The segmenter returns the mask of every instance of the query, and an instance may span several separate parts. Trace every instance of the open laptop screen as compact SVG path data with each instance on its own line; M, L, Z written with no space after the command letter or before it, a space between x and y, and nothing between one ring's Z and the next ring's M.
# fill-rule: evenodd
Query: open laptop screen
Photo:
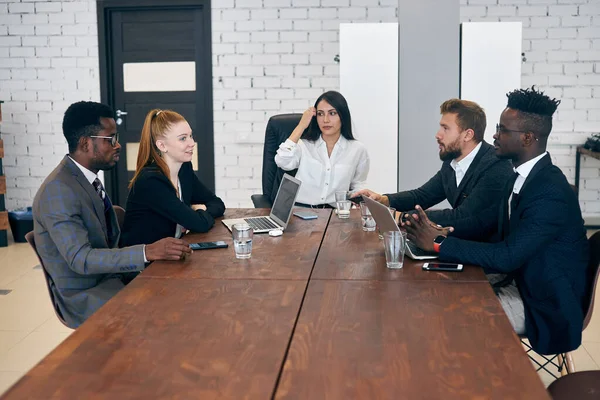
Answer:
M271 216L276 218L286 224L290 216L300 184L294 180L288 179L285 174L281 182L279 190L271 211Z

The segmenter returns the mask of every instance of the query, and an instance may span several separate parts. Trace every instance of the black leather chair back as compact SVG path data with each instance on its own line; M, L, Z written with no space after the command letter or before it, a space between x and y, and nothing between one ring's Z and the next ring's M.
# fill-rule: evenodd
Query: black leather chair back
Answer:
M298 124L303 114L295 113L293 114L282 114L271 117L268 122L266 129L263 154L262 185L263 195L253 195L252 198L255 207L271 207L277 193L282 177L284 173L294 176L297 170L289 171L284 171L275 164L274 158L281 143L287 139Z

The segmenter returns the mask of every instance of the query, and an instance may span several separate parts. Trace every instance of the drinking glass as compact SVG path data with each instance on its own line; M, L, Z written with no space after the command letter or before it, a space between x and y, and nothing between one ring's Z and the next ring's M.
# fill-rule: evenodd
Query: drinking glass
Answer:
M349 200L343 200L341 201L337 201L336 204L337 205L338 217L341 219L347 219L350 217L350 213L351 203Z
M407 234L403 231L389 231L383 233L384 239L384 243L386 262L387 268L394 269L400 269L403 267L403 263L405 251Z
M376 227L376 223L366 203L362 202L361 201L360 205L362 225L363 231L370 232L375 231Z
M233 225L232 230L232 234L234 245L235 254L237 259L247 259L251 258L252 249L253 231L249 224L245 223L239 223Z

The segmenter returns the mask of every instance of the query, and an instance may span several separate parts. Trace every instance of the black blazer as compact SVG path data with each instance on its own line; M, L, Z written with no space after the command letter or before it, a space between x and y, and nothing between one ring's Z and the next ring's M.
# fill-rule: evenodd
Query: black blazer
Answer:
M202 184L192 169L191 161L183 164L178 175L182 191L183 202L178 199L175 189L168 178L154 165L145 167L136 180L128 196L121 240L121 246L130 246L136 244L150 244L161 239L174 236L177 223L194 232L207 232L214 224L214 218L224 215L225 207L223 201ZM206 204L207 210L192 210L190 204Z
M453 236L464 239L484 241L488 241L497 231L499 204L503 189L507 181L513 174L512 165L509 160L503 160L496 157L494 146L482 141L482 146L473 160L459 186L456 185L456 175L449 161L445 161L436 175L418 189L388 195L390 202L390 206L399 211L412 211L416 205L420 205L425 210L447 199L453 209L437 210L430 210L426 212L429 218L434 222L442 226L454 226Z
M550 156L546 155L534 167L528 176L518 196L516 205L511 214L508 229L504 228L506 235L501 243L483 243L471 242L449 237L441 244L440 260L460 262L483 266L489 272L512 274L524 303L526 332L530 342L535 351L542 354L557 354L574 350L581 344L585 290L588 285L586 272L589 258L589 248L578 200L560 169L552 164ZM502 214L508 206L508 191L501 202Z

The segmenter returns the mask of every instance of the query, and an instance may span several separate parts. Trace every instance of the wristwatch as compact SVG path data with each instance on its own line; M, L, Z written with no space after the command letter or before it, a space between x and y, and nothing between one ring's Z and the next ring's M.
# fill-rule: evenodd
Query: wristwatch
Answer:
M433 248L435 252L439 253L440 251L440 247L443 242L446 238L446 236L440 235L438 235L433 241Z

